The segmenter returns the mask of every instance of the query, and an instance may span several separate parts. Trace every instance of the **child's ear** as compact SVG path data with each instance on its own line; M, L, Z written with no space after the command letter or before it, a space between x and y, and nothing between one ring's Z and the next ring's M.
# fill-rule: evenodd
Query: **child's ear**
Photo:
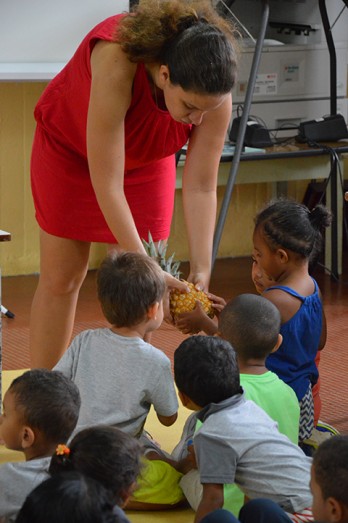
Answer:
M328 497L325 501L329 515L329 519L330 523L338 523L345 520L344 519L343 508L340 502L336 499L332 497Z
M188 408L189 410L198 411L202 408L195 403L184 393L180 391L178 391L178 394L181 401L184 407Z
M189 399L183 392L179 391L178 390L178 395L181 402L184 407L186 407L189 401Z
M147 313L148 320L152 320L156 319L157 314L159 307L159 302L156 302L148 308Z
M278 339L276 344L271 352L272 353L273 353L277 351L281 345L283 341L283 337L282 334L279 333L278 335Z
M21 443L22 449L26 449L31 447L34 443L35 439L35 435L33 430L28 426L24 426L22 430L21 439Z
M277 252L280 262L284 264L288 262L289 261L289 257L287 251L283 249L279 248L278 250L277 248Z

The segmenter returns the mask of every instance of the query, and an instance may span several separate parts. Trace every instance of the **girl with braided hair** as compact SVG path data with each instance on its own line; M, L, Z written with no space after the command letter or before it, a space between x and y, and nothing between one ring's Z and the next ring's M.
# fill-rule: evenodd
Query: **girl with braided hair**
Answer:
M331 223L331 212L322 205L318 205L311 211L305 206L291 199L281 198L271 202L256 216L253 238L254 247L253 252L253 279L257 278L257 273L271 282L261 294L277 306L281 314L283 343L277 351L269 355L266 360L266 367L275 373L295 391L300 404L300 443L310 437L314 424L314 409L312 389L318 381L318 371L315 361L317 351L323 349L326 342L326 324L321 295L317 283L310 275L308 271L310 256L322 240L321 231Z
M139 3L132 12L113 16L102 22L89 32L63 70L48 84L35 109L37 125L32 151L31 182L37 220L40 227L40 274L38 287L32 304L30 340L32 366L52 368L69 345L79 291L86 274L91 242L104 242L128 251L145 252L141 239L148 239L149 230L155 242L169 238L175 191L175 154L189 140L183 183L183 201L190 255L190 274L188 280L204 290L208 289L211 271L212 241L216 214L216 193L218 166L231 114L231 93L236 77L236 40L233 27L216 12L209 0L146 0ZM187 285L165 273L168 287L187 291Z

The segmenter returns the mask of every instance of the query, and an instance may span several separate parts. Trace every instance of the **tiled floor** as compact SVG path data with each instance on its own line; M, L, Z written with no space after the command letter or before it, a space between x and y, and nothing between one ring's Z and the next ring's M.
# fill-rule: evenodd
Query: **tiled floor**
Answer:
M326 346L323 351L320 365L321 383L321 393L323 405L321 418L336 427L342 432L348 434L348 382L347 378L348 362L348 256L346 252L345 257L344 272L338 283L333 281L319 268L314 275L321 288L324 300L328 326L328 338ZM2 290L3 304L17 315L14 319L3 318L3 369L21 369L29 366L28 345L30 305L37 282L37 275L2 278ZM243 292L255 292L250 279L250 260L246 258L218 260L215 266L211 284L211 291L228 299ZM92 270L88 275L81 291L76 318L74 335L82 330L106 325L96 298L95 285L95 274ZM164 350L171 359L175 349L185 337L173 327L164 323L161 328L153 335L153 344Z

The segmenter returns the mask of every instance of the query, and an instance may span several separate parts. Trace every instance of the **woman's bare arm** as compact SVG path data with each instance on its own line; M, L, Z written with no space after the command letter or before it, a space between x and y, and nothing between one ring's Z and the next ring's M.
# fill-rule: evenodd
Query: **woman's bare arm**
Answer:
M220 160L228 126L231 117L232 99L230 95L226 95L224 102L216 109L208 112L204 115L202 123L193 130L189 143L188 151L184 169L183 184L183 201L190 253L190 271L189 280L200 285L201 289L208 290L211 270L212 252L212 244L216 218L216 198L217 178Z

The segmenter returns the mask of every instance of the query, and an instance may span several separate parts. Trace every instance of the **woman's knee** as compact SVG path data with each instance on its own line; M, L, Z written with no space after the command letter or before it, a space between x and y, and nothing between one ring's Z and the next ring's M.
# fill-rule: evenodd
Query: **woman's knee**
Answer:
M86 276L88 265L84 268L80 268L76 267L75 270L66 271L57 269L41 271L39 279L39 285L51 294L51 295L60 296L78 293Z
M40 271L39 286L53 295L64 295L73 294L78 292L87 274L90 245L89 243L55 237L46 233L41 230L41 250Z

